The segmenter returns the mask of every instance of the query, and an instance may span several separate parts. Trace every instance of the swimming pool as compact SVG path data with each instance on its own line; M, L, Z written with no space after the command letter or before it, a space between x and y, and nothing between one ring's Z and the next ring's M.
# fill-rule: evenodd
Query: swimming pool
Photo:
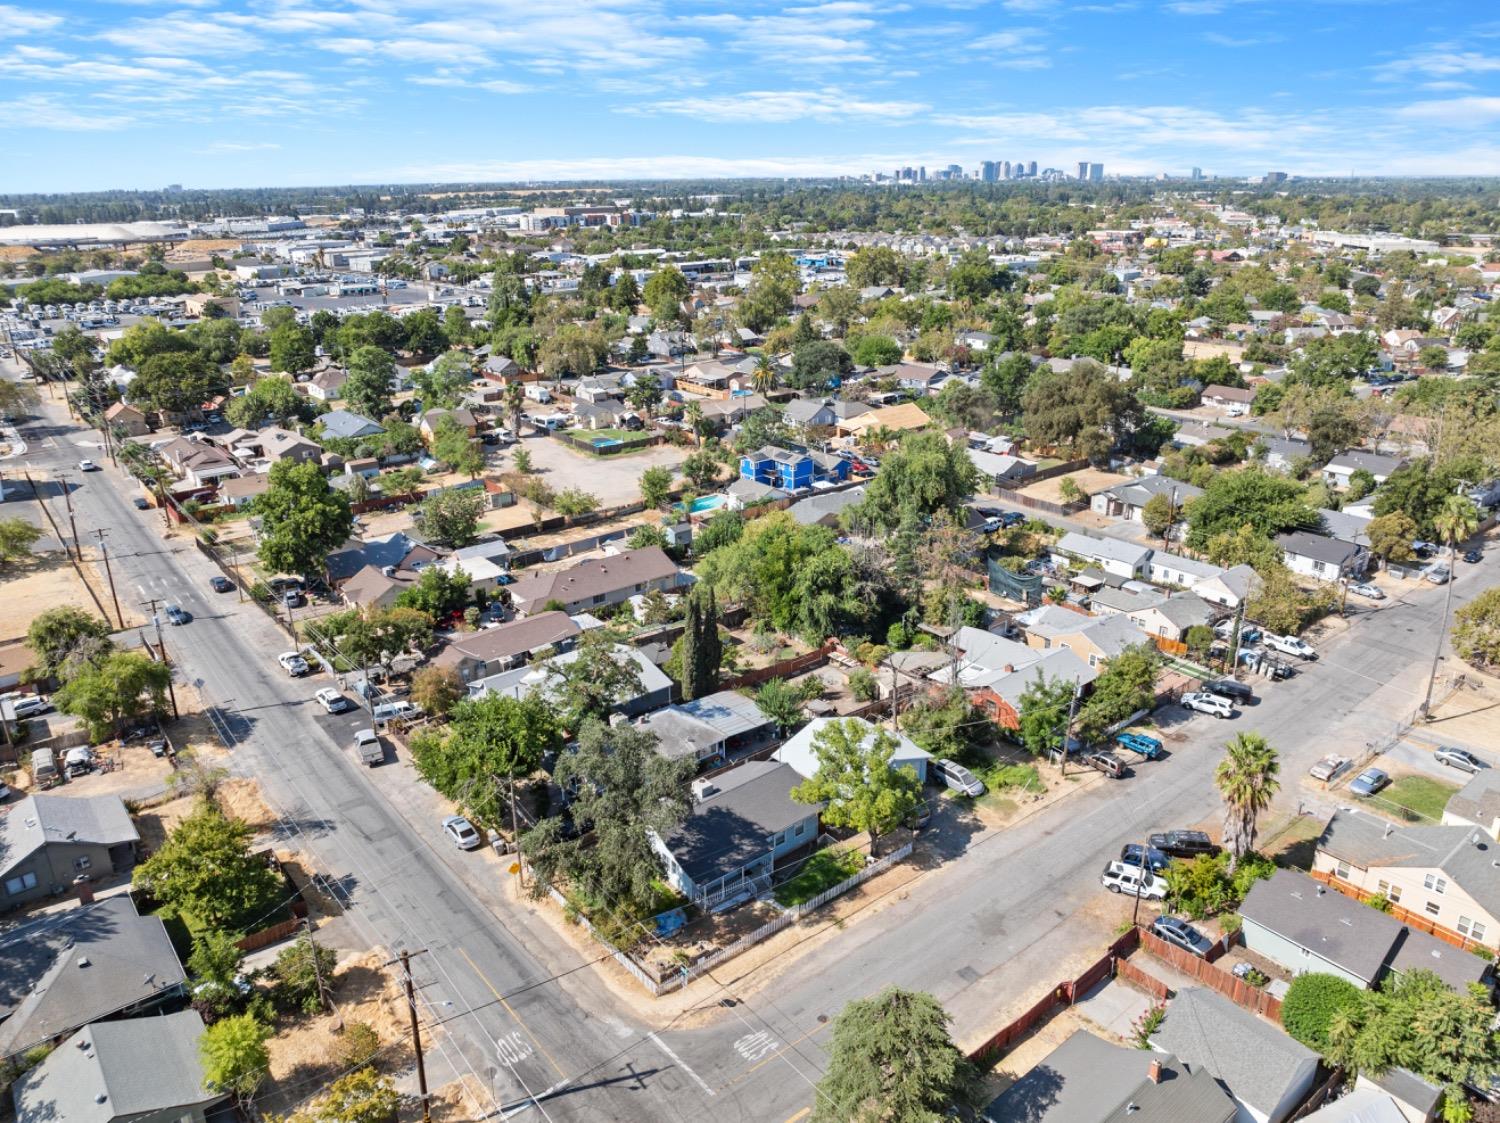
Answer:
M685 513L690 516L703 514L720 509L728 502L728 497L721 494L714 494L693 499L686 509ZM680 503L676 505L680 509L684 506Z

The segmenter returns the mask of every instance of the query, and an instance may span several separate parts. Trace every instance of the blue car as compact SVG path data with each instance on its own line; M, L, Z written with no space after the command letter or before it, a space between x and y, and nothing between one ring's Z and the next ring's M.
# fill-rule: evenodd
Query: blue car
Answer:
M1368 797L1374 795L1389 784L1390 778L1386 772L1378 768L1368 768L1350 783L1350 791L1357 795Z
M1162 755L1163 745L1159 740L1143 734L1131 732L1121 732L1116 737L1116 743L1148 760L1158 759Z

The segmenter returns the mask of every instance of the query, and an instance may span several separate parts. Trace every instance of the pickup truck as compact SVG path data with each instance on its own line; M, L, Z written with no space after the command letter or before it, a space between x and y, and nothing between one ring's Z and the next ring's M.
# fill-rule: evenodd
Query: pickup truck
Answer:
M384 750L378 736L373 729L363 729L356 731L354 745L356 754L361 763L372 766L382 763L384 758Z
M1148 760L1157 760L1163 753L1163 744L1158 740L1146 735L1127 731L1117 734L1116 743L1122 747L1131 751Z

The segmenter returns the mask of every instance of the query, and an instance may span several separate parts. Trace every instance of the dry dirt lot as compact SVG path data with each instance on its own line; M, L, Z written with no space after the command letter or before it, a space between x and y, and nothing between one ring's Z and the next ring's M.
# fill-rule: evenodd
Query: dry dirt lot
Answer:
M507 451L524 448L530 456L533 465L548 485L558 491L570 488L577 488L595 495L603 506L614 506L634 502L639 498L639 478L648 467L666 466L675 470L691 453L693 449L659 444L640 452L601 457L575 450L560 441L542 437L526 437Z
M34 618L48 609L66 605L78 607L94 615L100 614L101 603L111 624L116 623L107 582L86 551L83 568L95 595L90 596L90 588L79 579L77 572L59 550L37 556L29 563L14 570L0 582L0 638L23 637ZM126 627L136 626L143 621L139 613L122 601Z
M1226 357L1233 363L1239 363L1242 359L1245 348L1242 344L1214 341L1186 341L1184 345L1183 352L1185 357L1191 359L1205 359L1220 356Z
M1063 480L1070 479L1084 492L1090 495L1121 483L1132 477L1091 468L1086 468L1075 472L1041 481L1020 489L1020 494L1033 498L1054 503L1062 503L1060 489Z

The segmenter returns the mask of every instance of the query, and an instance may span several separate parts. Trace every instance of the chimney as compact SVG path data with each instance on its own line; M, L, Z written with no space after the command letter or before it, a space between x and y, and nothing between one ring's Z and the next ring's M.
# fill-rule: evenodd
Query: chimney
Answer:
M1162 1065L1160 1060L1152 1060L1148 1067L1147 1078L1154 1084L1160 1084L1162 1075Z
M1008 663L1003 666L1003 670L1005 674L1010 674L1014 672L1014 666Z

